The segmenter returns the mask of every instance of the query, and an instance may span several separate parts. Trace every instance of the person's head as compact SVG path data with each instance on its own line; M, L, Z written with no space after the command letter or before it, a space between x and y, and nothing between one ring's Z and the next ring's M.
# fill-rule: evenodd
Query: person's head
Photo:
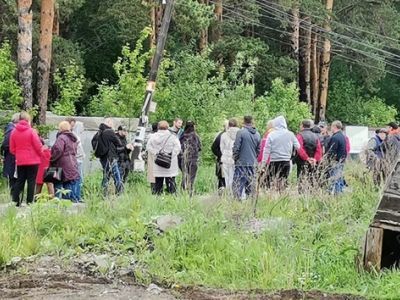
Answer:
M157 132L158 128L158 123L153 123L152 126L152 131L153 133Z
M183 120L179 118L176 118L173 123L173 126L178 129L181 129L183 124Z
M234 127L238 127L238 121L234 118L233 118L229 120L228 123L228 127L230 128Z
M388 126L388 130L390 134L391 133L398 130L399 128L398 124L394 122L390 122L387 126Z
M164 120L162 122L161 120L158 124L158 130L168 130L169 126L168 122Z
M382 141L386 140L388 134L388 130L387 132L386 128L382 128L382 129L377 130L377 134L378 136Z
M126 137L128 133L127 128L124 126L120 125L118 128L118 134L121 136Z
M31 117L28 112L24 111L22 111L19 115L19 119L20 121L24 120L22 121L27 121L29 124L31 121Z
M321 134L321 128L319 126L315 125L311 130L313 133L317 134Z
M115 127L114 126L114 123L112 118L107 118L104 120L104 124L111 128Z
M72 129L74 128L76 123L76 119L72 117L68 117L67 119L66 117L66 121L70 123Z
M195 132L195 123L192 121L187 121L184 129L184 133L188 133Z
M311 129L313 126L314 125L312 120L308 119L304 120L303 120L300 125L300 130Z
M20 118L20 113L16 113L12 115L11 122L15 124L19 122Z
M343 129L343 125L341 121L335 120L337 121L332 122L331 127L332 132L335 133L342 130Z
M59 132L66 132L71 131L71 124L67 121L63 121L59 123Z
M324 122L319 122L318 126L320 129L322 135L324 135L328 134L328 125Z
M245 126L252 126L253 124L253 117L251 116L244 116L244 117L243 121Z

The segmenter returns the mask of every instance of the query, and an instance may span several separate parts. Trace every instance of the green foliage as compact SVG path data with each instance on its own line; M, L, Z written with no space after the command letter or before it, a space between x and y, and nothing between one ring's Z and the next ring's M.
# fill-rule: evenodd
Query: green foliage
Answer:
M52 110L55 114L64 116L68 116L75 115L76 111L75 104L80 98L82 95L85 79L83 75L79 71L79 67L74 61L70 61L70 63L63 69L57 69L54 78L55 83L59 90L59 96L57 100L53 105Z
M342 121L346 124L357 125L363 125L379 127L384 125L396 119L397 111L394 107L386 105L383 100L377 97L370 97L363 95L360 87L356 85L354 81L346 79L342 79L332 83L331 91L329 96L328 115L330 121L337 119Z
M0 105L3 110L17 110L19 106L22 102L21 89L18 84L16 80L17 71L17 67L15 63L11 58L11 48L9 42L5 42L1 45L0 52Z
M275 79L272 83L271 91L264 96L256 99L255 112L256 118L260 124L266 125L267 121L273 119L279 115L283 115L287 121L289 129L295 132L298 131L298 128L301 121L305 119L311 119L312 117L309 106L307 104L299 102L299 92L295 84L296 83L285 84L282 79Z
M103 116L107 115L125 117L138 117L142 106L146 83L146 79L144 73L147 63L150 59L151 51L143 51L144 43L150 35L150 28L145 28L142 32L140 37L137 42L134 50L130 50L129 46L124 46L122 50L122 55L114 65L114 69L118 79L116 85L111 85L106 82L101 83L98 88L99 92L91 101L89 108L89 114L95 116Z

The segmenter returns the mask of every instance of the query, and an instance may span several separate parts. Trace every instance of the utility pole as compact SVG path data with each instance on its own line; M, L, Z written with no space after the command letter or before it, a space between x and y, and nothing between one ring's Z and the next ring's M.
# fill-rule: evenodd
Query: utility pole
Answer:
M162 0L162 4L166 4L163 16L161 28L158 36L156 50L153 57L151 68L145 94L144 101L135 138L135 147L132 156L134 160L134 170L144 170L144 164L141 155L147 127L149 122L149 117L148 117L152 104L153 95L155 90L156 82L157 77L160 65L162 60L169 29L174 4L174 0Z

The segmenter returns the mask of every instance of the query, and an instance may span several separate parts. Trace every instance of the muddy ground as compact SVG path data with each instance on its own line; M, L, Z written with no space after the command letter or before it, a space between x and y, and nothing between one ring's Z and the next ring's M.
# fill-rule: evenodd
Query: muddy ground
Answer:
M347 295L330 295L318 292L309 292L305 293L297 290L282 291L274 293L265 293L261 291L243 292L232 293L227 291L197 287L161 288L154 283L147 287L136 285L133 275L126 271L114 272L112 276L100 274L93 269L94 264L89 261L94 257L79 258L72 263L59 260L51 257L44 257L25 260L17 259L4 270L0 272L0 299L30 299L37 300L42 299L46 300L69 299L102 299L106 300L127 299L145 299L149 300L158 299L162 300L179 299L228 299L239 300L246 299L287 300L291 299L295 300L299 299L354 300L363 298Z

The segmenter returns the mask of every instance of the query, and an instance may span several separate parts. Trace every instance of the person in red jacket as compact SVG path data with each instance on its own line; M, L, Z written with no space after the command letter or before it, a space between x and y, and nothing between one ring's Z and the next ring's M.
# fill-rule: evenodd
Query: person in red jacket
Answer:
M11 134L10 139L10 151L16 158L16 166L17 178L13 192L12 197L17 206L21 205L22 200L19 196L24 189L25 184L27 181L27 196L26 200L28 204L32 203L34 199L35 186L38 169L41 162L41 157L43 150L42 144L38 135L32 128L30 123L31 121L30 115L26 112L20 112L20 120L15 129Z
M50 167L51 150L47 147L45 147L42 154L41 159L41 163L39 167L36 179L36 195L41 193L42 191L43 186L44 182L44 176L46 169ZM48 193L50 196L54 197L55 192L54 191L54 187L53 183L49 182L46 182ZM44 145L44 141L42 139L42 145Z
M306 187L312 187L316 185L317 175L318 168L317 167L318 163L322 160L323 153L321 143L318 135L311 131L313 123L311 120L303 120L300 126L300 132L297 136L300 145L300 149L298 150L296 159L297 169L297 177L299 181L298 183L300 192L304 191Z

